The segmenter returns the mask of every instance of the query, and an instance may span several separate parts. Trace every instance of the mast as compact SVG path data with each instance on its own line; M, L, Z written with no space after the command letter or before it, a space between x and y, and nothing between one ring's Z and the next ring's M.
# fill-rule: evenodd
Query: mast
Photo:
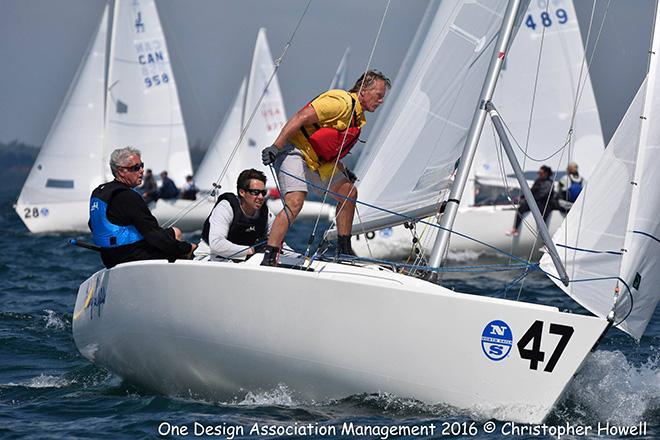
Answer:
M450 193L445 210L440 223L440 227L429 262L430 267L439 267L448 245L451 232L456 216L460 202L460 198L464 191L481 133L487 114L485 104L492 99L499 74L512 37L516 19L523 0L509 0L496 45L496 50L490 64L481 93L478 108L474 115L460 161L455 180Z

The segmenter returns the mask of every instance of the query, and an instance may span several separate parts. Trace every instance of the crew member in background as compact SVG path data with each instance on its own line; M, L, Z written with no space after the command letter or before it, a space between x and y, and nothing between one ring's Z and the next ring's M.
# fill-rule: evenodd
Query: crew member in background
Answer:
M142 185L138 187L138 191L140 192L147 203L157 200L158 196L158 186L154 177L151 169L146 169L146 170L143 176L143 181Z
M570 210L573 204L582 190L586 182L579 174L578 169L578 165L574 162L570 162L567 167L566 174L555 183L556 188L555 189L557 196L557 206L559 211L566 213Z
M263 265L276 266L280 247L291 223L295 220L302 207L309 189L307 182L324 189L329 186L330 191L339 195L330 194L337 201L336 220L338 234L337 249L339 254L355 255L351 247L350 241L357 191L353 185L357 177L338 160L344 157L358 140L361 128L366 122L364 112L374 112L383 102L386 92L391 87L390 80L377 70L370 70L360 77L350 91L330 90L315 98L287 121L273 145L262 150L262 160L265 165L275 164L280 188L284 196L285 208L276 216L265 250Z
M196 194L200 191L196 186L194 181L192 175L188 175L181 194L181 198L187 200L196 200Z
M176 199L179 195L179 190L176 186L172 179L169 178L167 171L163 171L160 173L161 179L161 186L158 193L158 198L166 200Z
M553 191L553 183L551 179L553 172L549 166L544 165L540 167L537 178L532 185L531 190L534 199L532 202L537 205L546 223L551 212L554 208L555 198ZM522 196L515 217L513 229L506 234L516 236L520 233L519 232L520 225L525 214L530 211L529 202Z
M253 169L248 169L241 172L237 180L237 195L229 192L222 194L219 198L210 214L204 223L202 231L202 239L194 257L201 257L206 256L228 258L234 260L243 260L254 254L256 246L263 247L268 233L273 223L274 217L269 211L265 202L266 190L266 176L260 171Z
M113 150L110 159L110 167L115 180L101 185L92 192L90 203L90 215L89 226L92 233L94 243L101 248L101 257L105 267L110 268L121 263L140 260L165 259L172 261L179 258L190 258L196 245L181 241L181 231L175 227L165 229L161 228L142 197L134 189L141 184L144 170L140 150L130 147Z

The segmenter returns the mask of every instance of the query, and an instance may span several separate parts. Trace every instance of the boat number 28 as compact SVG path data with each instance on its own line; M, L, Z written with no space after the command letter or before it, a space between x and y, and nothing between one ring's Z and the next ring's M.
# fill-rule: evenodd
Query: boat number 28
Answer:
M35 207L31 208L27 207L22 209L24 209L24 218L34 218L39 217L40 213L39 208Z
M551 323L549 327L549 334L561 336L550 356L546 361L546 353L541 350L541 341L543 334L543 321L537 320L530 327L517 343L517 347L521 358L530 361L529 369L537 370L540 363L545 363L544 372L552 372L564 351L574 332L573 327L564 325Z
M531 14L528 15L525 21L525 25L535 31L538 23L542 24L545 27L551 27L555 22L561 24L567 23L568 19L568 15L565 9L559 8L553 14L549 12L543 12L536 18Z

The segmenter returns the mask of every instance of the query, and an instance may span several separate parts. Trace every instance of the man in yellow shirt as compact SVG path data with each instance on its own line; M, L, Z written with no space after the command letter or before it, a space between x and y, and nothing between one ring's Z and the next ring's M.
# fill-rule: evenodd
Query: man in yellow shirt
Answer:
M339 161L358 140L361 128L366 122L363 112L374 112L383 102L386 92L391 86L390 80L379 71L371 70L360 77L350 91L331 90L317 97L291 117L284 126L273 145L262 150L262 160L265 165L275 164L281 191L284 196L285 208L277 215L270 232L262 265L276 265L280 246L290 225L300 212L309 189L307 181L318 187L327 188L338 195L331 194L337 201L336 220L338 235L337 249L340 254L354 255L350 243L351 231L357 194L354 184L357 177Z

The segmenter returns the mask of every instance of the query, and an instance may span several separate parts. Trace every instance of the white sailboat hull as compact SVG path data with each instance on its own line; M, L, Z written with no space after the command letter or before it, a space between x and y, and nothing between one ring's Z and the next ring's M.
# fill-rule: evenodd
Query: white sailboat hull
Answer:
M536 239L537 230L533 219L530 214L525 217L528 227L522 222L519 236L509 236L505 233L511 230L517 210L509 206L480 206L460 208L453 230L486 243L494 247L523 258L538 258L540 254L539 249L543 246L542 239ZM411 231L402 225L368 234L368 238L354 227L353 233L359 235L352 238L352 246L357 255L379 259L400 260L410 256L413 248ZM450 256L462 258L476 257L482 254L497 254L497 251L473 240L453 234L450 243ZM430 254L439 228L418 224L417 233L425 253ZM549 229L552 234L557 230L563 219L559 212L553 212L550 217ZM435 218L426 218L426 222L436 224Z
M358 393L387 392L431 403L442 403L465 409L478 416L532 423L542 422L607 326L604 319L560 312L556 308L457 293L436 285L374 267L358 267L315 261L314 272L258 266L260 259L256 257L243 264L190 261L149 261L129 263L97 272L80 286L74 312L73 333L78 350L88 359L130 381L165 394L210 399L236 399L251 391L266 391L285 383L297 398L316 401L340 398ZM481 336L497 319L511 331L511 350L502 360L490 360ZM545 352L545 361L532 370L530 361L521 357L516 344L537 320L544 325L539 348ZM551 373L544 371L552 354L556 354L559 338L549 326L570 326L574 331Z
M89 228L87 224L89 217L89 202L78 201L66 202L50 202L42 204L24 204L19 200L14 206L15 211L31 233L69 232L89 232Z
M26 205L18 201L14 207L15 211L20 217L27 228L33 233L72 232L79 232L88 233L89 207L88 201L83 201L48 203L47 206L35 204ZM198 205L177 221L175 225L185 232L193 232L201 230L204 222L214 205L214 199L209 197L209 200ZM164 225L190 207L193 202L188 200L178 199L172 201L159 199L151 209L152 213L157 219L160 225ZM306 202L298 218L300 220L315 220L320 214L322 221L332 221L335 209L333 205L312 201ZM280 200L271 200L268 207L272 212L277 213L283 208Z

